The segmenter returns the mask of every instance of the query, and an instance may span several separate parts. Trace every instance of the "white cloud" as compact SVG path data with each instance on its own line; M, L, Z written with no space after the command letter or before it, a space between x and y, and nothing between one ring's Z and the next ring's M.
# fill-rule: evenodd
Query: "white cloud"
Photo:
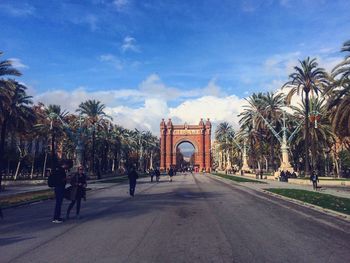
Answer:
M108 107L106 110L107 113L113 117L115 123L117 123L125 127L130 129L137 128L143 130L149 130L158 135L159 133L159 124L161 119L168 115L169 108L167 104L164 100L157 98L154 99L146 98L142 106L135 108L133 108L126 106Z
M100 58L99 58L101 62L105 62L112 65L112 66L116 68L114 69L121 70L123 69L123 65L122 61L115 56L111 54L105 54L101 55Z
M108 105L112 106L118 103L123 103L124 100L133 101L143 101L144 96L138 90L132 89L125 89L106 91L100 91L90 92L86 91L84 87L80 87L74 90L68 91L60 89L51 90L34 96L34 102L42 102L47 105L50 104L59 104L62 108L67 110L73 112L77 109L80 103L89 99L94 99L99 100L108 106Z
M233 124L235 128L238 128L238 119L237 115L242 111L242 107L245 103L245 100L233 95L225 97L209 96L205 96L190 100L185 101L176 107L169 109L169 117L179 119L183 124L184 122L197 124L201 118L210 118L213 124L217 124L223 121L227 121Z
M10 58L8 59L12 62L12 66L15 68L22 69L30 68L28 66L22 63L21 59L17 58Z
M145 79L139 86L140 90L148 97L149 96L153 97L162 98L166 100L170 100L179 98L181 95L181 91L175 88L167 86L161 81L160 77L156 74L152 74Z
M228 121L238 128L238 120L237 115L240 111L241 107L245 101L234 95L225 97L221 96L221 88L216 84L215 79L211 79L207 85L203 88L199 88L184 90L168 86L163 83L158 75L152 74L141 83L137 89L121 89L117 90L89 92L83 87L69 91L57 89L39 94L34 96L34 101L46 104L59 104L62 108L74 113L81 102L91 99L95 99L100 101L106 105L106 112L113 117L114 122L131 129L136 128L144 130L149 130L158 135L159 133L159 123L162 118L172 118L175 123L189 123L198 124L201 118L210 118L214 125L222 121ZM170 104L175 106L169 106L168 101L174 101ZM180 100L180 104L173 104ZM109 60L108 55L105 60Z
M141 52L136 44L136 39L130 36L126 36L123 41L121 48L123 52L130 51L137 52Z
M226 97L207 96L186 100L179 105L174 107L169 107L166 101L159 98L150 99L150 98L145 99L144 104L137 108L133 108L126 106L108 107L106 111L108 114L112 116L115 122L123 126L131 129L136 128L144 130L150 130L155 134L159 135L159 124L162 118L171 118L174 123L182 124L186 122L190 124L198 124L201 118L210 118L211 121L214 127L222 121L229 121L237 130L239 126L237 116L245 103L245 100L234 95Z

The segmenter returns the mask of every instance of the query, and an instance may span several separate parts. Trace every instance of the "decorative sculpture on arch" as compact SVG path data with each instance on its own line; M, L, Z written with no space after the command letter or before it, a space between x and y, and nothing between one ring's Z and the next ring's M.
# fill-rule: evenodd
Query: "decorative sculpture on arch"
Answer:
M161 153L160 168L162 171L166 170L172 166L176 166L176 153L177 147L180 143L185 142L189 142L194 146L195 150L195 167L197 167L199 171L203 171L210 172L211 168L211 123L208 118L205 124L202 118L198 125L189 125L186 123L182 125L173 125L173 124L170 118L166 124L163 118L160 124L160 137Z

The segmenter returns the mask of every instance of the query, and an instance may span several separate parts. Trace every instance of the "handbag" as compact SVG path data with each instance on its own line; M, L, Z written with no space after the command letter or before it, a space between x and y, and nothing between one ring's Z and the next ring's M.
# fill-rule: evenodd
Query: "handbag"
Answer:
M72 186L68 186L70 187L65 188L64 194L64 198L68 200L71 200L71 194Z

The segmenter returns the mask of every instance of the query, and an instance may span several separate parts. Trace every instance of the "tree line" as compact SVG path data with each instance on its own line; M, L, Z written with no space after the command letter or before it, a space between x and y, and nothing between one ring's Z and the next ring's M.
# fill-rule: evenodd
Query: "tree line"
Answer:
M60 159L71 160L72 165L79 163L87 167L89 174L98 177L107 173L122 173L125 168L132 164L136 165L138 169L145 170L150 167L159 165L159 139L150 132L127 129L113 123L112 118L105 113L105 105L98 100L88 100L81 103L74 113L70 113L62 109L60 105L45 105L41 103L34 104L31 96L27 95L27 86L14 78L21 76L21 72L13 67L12 60L1 60L0 65L0 126L1 130L0 139L0 186L2 178L11 179L24 179L45 177L45 170L54 168ZM4 54L0 51L0 56Z
M216 166L220 169L226 169L227 163L234 163L241 165L243 144L247 147L248 162L252 168L257 169L264 168L272 172L277 170L281 162L280 143L277 139L278 135L282 136L284 124L288 130L289 144L289 151L294 169L305 175L310 174L310 169L314 169L323 174L333 173L338 176L342 171L349 173L350 163L350 41L346 41L340 51L346 54L343 60L329 72L319 66L316 58L307 57L294 67L293 73L289 75L289 79L278 92L256 93L247 98L247 104L239 115L240 129L236 132L228 122L220 123L216 130L215 135L217 146ZM296 104L291 102L296 96L301 101Z

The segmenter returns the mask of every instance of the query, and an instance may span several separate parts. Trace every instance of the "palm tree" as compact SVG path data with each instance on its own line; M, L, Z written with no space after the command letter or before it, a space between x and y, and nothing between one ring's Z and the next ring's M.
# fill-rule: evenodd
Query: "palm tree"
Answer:
M46 107L41 103L42 111L42 116L40 116L40 119L35 127L40 134L51 134L51 170L55 169L57 160L56 153L57 137L63 136L63 127L62 120L67 116L68 112L64 110L62 111L60 105L51 104ZM45 171L46 166L43 170Z
M6 112L6 108L11 104L11 92L9 92L10 86L13 86L10 84L8 79L3 79L4 76L20 76L21 74L18 70L13 67L13 62L10 60L2 60L4 61L0 61L0 120L2 125L0 126L3 127L3 123ZM1 192L2 171L5 166L4 159L4 144L6 129L6 121L5 124L5 128L3 129L2 127L1 135L2 136L0 142L0 190ZM4 53L0 51L0 56Z
M18 127L23 126L34 121L34 112L30 106L32 103L31 97L26 94L27 87L13 80L8 80L3 82L4 86L3 85L5 95L9 100L6 102L2 100L0 106L1 110L0 123L1 128L0 141L0 159L1 164L0 177L0 185L1 187L2 171L4 164L4 160L3 160L5 145L5 140L7 136L9 128L18 129Z
M300 62L300 67L296 66L294 68L295 72L289 75L289 77L291 80L285 83L282 88L291 88L286 98L286 102L290 104L292 99L295 94L301 94L306 107L305 110L304 123L305 127L304 131L305 131L304 137L305 143L305 175L308 176L310 167L309 166L309 147L310 139L309 124L310 126L309 118L310 110L309 105L310 95L318 95L319 90L324 90L329 84L329 78L324 69L323 68L319 68L315 58L311 60L309 56L306 59Z
M312 165L315 169L317 166L317 164L321 163L321 156L327 155L328 151L335 142L335 136L332 129L330 118L330 113L327 109L327 105L324 99L320 99L316 97L310 99L310 104L309 108L311 108L318 113L318 118L310 125L309 130L311 139ZM305 102L296 106L291 106L294 111L294 118L300 122L303 120L306 113L306 107ZM302 145L305 125L301 130L295 137L293 141L293 145Z
M350 137L350 133L350 40L345 42L342 50L344 52L349 52L349 54L345 56L344 60L335 67L332 72L332 76L334 79L334 81L325 92L329 97L328 106L332 113L332 124L334 132L339 136L342 141ZM348 146L350 150L350 142Z
M0 77L5 76L11 75L12 76L21 76L21 72L14 68L13 66L13 62L10 60L3 60L5 61L0 61ZM4 53L0 51L0 56Z
M263 138L266 137L267 133L266 125L262 117L263 111L265 110L263 102L264 97L264 93L254 93L247 99L248 105L245 105L243 111L237 117L241 117L239 121L240 127L240 131L239 133L240 137L244 137L249 141L250 147L251 161L256 164L257 153L261 153L257 161L259 167L260 161L259 159L263 158L264 147L263 144ZM260 114L256 114L258 110Z
M346 55L343 61L337 65L335 67L332 71L332 75L335 77L340 77L340 84L342 84L345 82L347 82L348 83L350 79L350 54ZM343 44L341 51L342 52L350 52L350 39Z
M96 126L102 118L103 119L107 117L110 118L110 117L106 115L104 111L105 107L106 106L99 101L93 100L88 100L86 101L81 103L76 111L83 115L84 116L86 116L89 124L92 128L92 151L91 166L91 170L94 175L95 171L95 150L96 130ZM100 177L99 173L97 177Z
M277 94L278 93L267 92L262 98L262 107L263 109L262 114L275 130L280 130L282 123L281 125L282 114L283 116L282 108L284 105L285 96L281 93ZM270 145L269 144L270 152L270 162L273 172L275 169L275 157L274 150L275 146L276 138L273 133L269 130L268 134ZM268 129L267 126L266 129Z
M223 122L218 125L218 126L215 132L215 137L216 141L219 143L219 149L221 150L221 154L223 159L226 159L225 166L225 170L229 160L229 156L230 146L232 145L232 141L234 137L234 131L231 125L227 122ZM224 158L224 153L226 154L226 158Z

